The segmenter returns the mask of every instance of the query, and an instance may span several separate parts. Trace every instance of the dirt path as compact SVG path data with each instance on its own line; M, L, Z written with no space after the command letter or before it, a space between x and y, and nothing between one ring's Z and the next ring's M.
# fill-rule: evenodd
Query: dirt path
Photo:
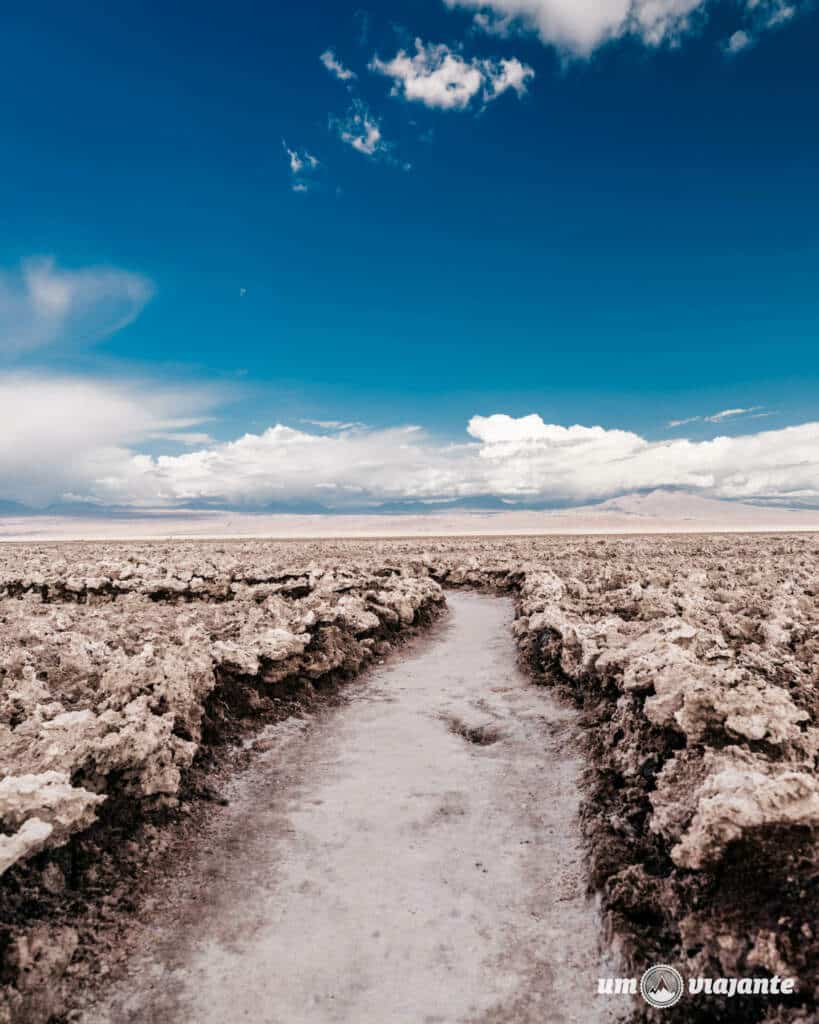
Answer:
M272 747L234 787L210 848L197 855L152 918L143 953L132 960L130 975L108 1001L84 1015L83 1023L266 1024L542 1024L605 1019L595 994L599 966L597 920L585 896L576 822L578 765L571 752L572 714L527 680L516 667L509 600L457 592L449 596L451 614L422 642L354 687L349 704L308 721L291 721L271 732Z

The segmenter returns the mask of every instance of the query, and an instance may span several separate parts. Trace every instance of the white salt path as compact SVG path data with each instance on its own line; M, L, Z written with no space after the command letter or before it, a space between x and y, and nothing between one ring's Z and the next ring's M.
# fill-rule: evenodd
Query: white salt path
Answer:
M609 1019L597 993L599 924L586 895L577 821L578 797L573 715L517 669L510 600L454 592L448 617L405 653L352 686L350 702L303 722L284 723L271 732L277 742L235 785L209 849L196 854L167 909L158 906L143 952L107 1003L86 1013L84 1024L170 1022L177 1024L461 1024L558 1024Z

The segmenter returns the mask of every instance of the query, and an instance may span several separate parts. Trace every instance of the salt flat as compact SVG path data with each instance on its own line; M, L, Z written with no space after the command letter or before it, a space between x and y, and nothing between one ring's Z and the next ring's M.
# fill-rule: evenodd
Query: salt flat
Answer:
M466 830L461 847L471 858L477 822L497 818L500 834L540 842L547 870L561 876L561 852L582 850L582 881L601 907L595 940L623 974L638 975L654 961L676 964L686 976L787 976L799 979L800 995L789 1002L689 999L677 1019L700 1023L805 1020L819 975L816 837L819 834L819 539L814 534L51 543L0 546L0 901L7 953L1 1004L9 1020L44 1023L59 1012L115 993L132 942L140 945L136 922L181 863L196 863L204 845L229 835L264 845L266 835L276 848L262 863L295 873L321 851L316 863L323 893L333 873L352 892L358 885L344 849L363 849L363 834L390 865L408 854L399 839L414 800L441 805L442 785ZM466 600L514 612L502 620L474 621L457 639L456 676L433 660L424 671L400 645L420 636L451 607L453 624ZM264 800L255 815L242 782L270 769L285 784L291 769L321 804L298 803L293 834L272 828ZM476 1011L499 1024L519 1019L501 967L474 982ZM488 872L523 892L522 866L490 826L485 837ZM290 757L263 742L270 724L310 721L311 738ZM241 920L247 905L237 876L220 904L203 892L202 920ZM240 969L218 934L218 949L188 948L183 966L223 964L228 976ZM356 676L360 687L321 740L321 716L330 696ZM338 807L358 808L354 816L369 827L336 832L338 864L331 863L329 834ZM565 713L580 766L564 786L554 769L573 760L557 742ZM519 776L528 795L523 817L498 795ZM494 691L495 648L503 650L511 696ZM478 915L472 931L474 965L491 955ZM589 936L568 910L556 939L567 944L575 932ZM472 1020L455 983L448 1021ZM275 941L262 916L250 929L262 946ZM366 799L373 774L394 800ZM367 1020L366 987L347 997ZM441 883L440 858L429 865L431 892ZM339 933L351 927L355 913L340 908ZM389 931L391 948L400 950L403 927ZM446 832L430 821L431 850ZM522 678L509 669L511 651L526 673ZM569 846L550 848L552 826ZM415 775L421 797L400 787ZM388 814L394 804L406 804L406 819ZM297 931L295 909L280 927Z

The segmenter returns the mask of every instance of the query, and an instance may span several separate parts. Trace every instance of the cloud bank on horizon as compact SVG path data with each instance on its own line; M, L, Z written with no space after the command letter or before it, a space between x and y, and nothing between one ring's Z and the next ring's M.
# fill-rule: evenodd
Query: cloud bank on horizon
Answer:
M473 415L467 426L468 439L458 443L436 440L416 425L376 429L331 421L318 432L277 424L260 433L249 433L230 441L212 441L200 428L212 415L218 396L206 390L184 390L104 380L28 373L7 375L0 383L0 402L12 425L0 438L0 499L43 507L52 503L89 502L104 506L175 508L197 503L250 509L303 503L333 511L350 511L411 502L437 503L493 497L514 503L584 502L646 489L676 488L724 499L795 499L819 503L819 423L814 422L770 431L698 441L683 439L651 441L633 432L594 426L550 424L536 414L516 418L505 414ZM186 447L180 453L154 455L145 450L159 439Z
M723 499L799 500L819 503L819 423L811 422L779 429L696 441L685 438L650 440L632 431L595 426L550 424L537 414L515 417L501 413L471 416L463 442L437 440L416 424L378 428L328 419L304 421L312 431L277 423L264 431L215 442L203 428L217 410L221 396L214 387L183 387L13 367L0 378L0 406L5 412L5 428L0 438L0 500L38 507L69 503L172 509L198 503L251 509L299 504L338 512L417 502L431 504L492 498L512 503L577 503L655 488L678 488ZM20 274L0 277L0 356L13 359L24 349L54 343L77 318L90 339L109 334L131 321L151 296L154 286L145 278L114 268L62 271L51 260L26 263ZM766 415L758 405L669 421L670 429L697 422L721 425L724 421ZM158 442L181 450L167 454L154 453ZM302 171L303 157L293 152L294 174Z

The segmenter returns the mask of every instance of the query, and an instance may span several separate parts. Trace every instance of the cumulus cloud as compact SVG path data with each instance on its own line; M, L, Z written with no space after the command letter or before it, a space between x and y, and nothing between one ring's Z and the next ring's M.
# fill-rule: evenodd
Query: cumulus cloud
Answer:
M535 414L517 418L502 414L472 417L463 443L441 443L416 426L374 429L339 421L321 421L320 433L277 424L260 433L248 433L232 441L211 441L198 427L208 415L211 398L203 393L76 379L19 376L2 382L0 400L12 426L0 435L0 498L41 505L71 497L101 504L173 508L197 502L252 508L307 502L333 510L376 508L383 504L410 501L432 503L490 496L509 501L581 503L639 490L672 487L722 498L791 499L819 502L819 423L697 442L686 439L650 441L633 432L596 426L550 424ZM175 454L156 454L157 440L188 448Z
M18 272L0 272L0 355L14 356L70 339L74 342L90 343L106 337L132 323L153 295L153 284L142 275L108 267L67 270L59 268L52 259L42 258L26 261Z
M356 79L357 75L351 70L344 66L331 49L329 49L320 55L321 62L328 71L338 79L345 82Z
M473 418L468 429L481 443L479 458L493 467L486 477L493 494L526 497L530 499L563 498L576 500L607 497L632 491L660 487L679 487L721 498L765 498L786 497L819 498L819 423L734 437L718 437L708 441L670 440L651 442L632 432L580 426L566 427L544 423L538 415L518 419L499 415Z
M370 69L393 79L393 95L401 95L407 100L420 102L431 108L446 110L465 110L477 96L486 104L511 89L520 97L526 92L528 83L534 76L534 70L515 58L498 60L482 59L468 60L445 45L424 44L420 38L415 40L415 52L412 56L403 50L387 62L375 57L370 65Z
M715 0L443 0L448 7L474 10L476 24L485 31L507 35L515 27L536 32L544 42L570 55L586 57L611 40L630 35L650 46L675 43L698 26ZM743 14L755 27L768 28L787 20L796 12L796 6L783 0L739 0ZM736 52L743 48L744 34L735 39Z
M125 492L145 504L200 501L262 507L277 502L318 501L330 508L367 507L392 499L435 497L439 490L457 491L462 484L456 468L442 451L426 444L418 428L406 427L375 431L347 430L330 434L315 434L278 424L259 434L247 434L235 441L174 456L159 456L130 467L123 480L124 490L109 484L108 495L121 501Z
M341 140L365 156L372 157L386 153L390 147L383 138L379 120L375 117L361 100L355 100L343 119L331 118L331 129L335 130Z

